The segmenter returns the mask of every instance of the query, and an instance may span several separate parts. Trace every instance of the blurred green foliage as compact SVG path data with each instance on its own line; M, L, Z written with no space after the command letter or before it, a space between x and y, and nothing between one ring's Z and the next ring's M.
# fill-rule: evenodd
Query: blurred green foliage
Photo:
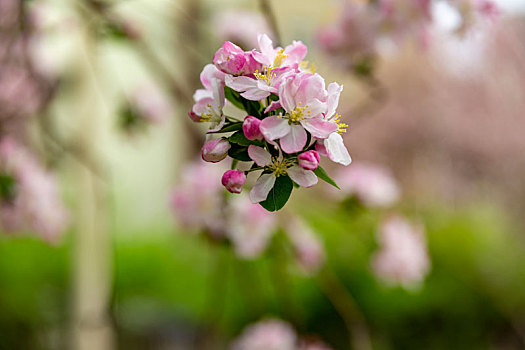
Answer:
M383 213L328 206L304 206L302 213L324 240L328 253L328 267L334 270L354 296L371 329L375 349L485 349L497 347L518 348L523 345L518 337L519 320L525 313L525 246L522 238L503 214L486 205L454 209L439 207L419 209L415 217L425 223L433 269L421 289L410 291L400 288L389 288L376 281L370 271L370 256L376 248L376 228ZM347 336L344 324L319 287L317 278L304 276L286 258L287 251L281 249L278 237L266 255L256 261L238 261L226 246L217 247L195 236L153 230L149 232L117 233L114 245L114 290L112 311L121 349L153 349L176 343L185 348L200 348L205 334L213 334L217 349L222 348L247 324L266 316L280 317L292 322L301 334L318 334L337 349L345 349ZM51 247L30 238L4 238L0 243L0 349L66 349L71 300L71 241L59 247Z

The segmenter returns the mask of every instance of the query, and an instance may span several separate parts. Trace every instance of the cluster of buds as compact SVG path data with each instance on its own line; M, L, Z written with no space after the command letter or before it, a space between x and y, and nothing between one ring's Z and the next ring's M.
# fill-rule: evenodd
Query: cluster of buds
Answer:
M326 87L324 79L305 61L307 47L298 40L284 48L274 46L268 35L260 34L258 38L259 50L245 51L228 41L215 53L212 64L205 66L200 77L204 88L197 90L194 95L195 103L189 115L194 122L206 122L210 124L201 157L207 162L219 162L229 156L235 160L234 164L248 162L248 166L241 166L228 171L222 176L222 183L231 193L240 193L247 180L248 173L256 172L260 174L250 194L251 201L259 204L269 211L277 211L285 205L294 187L310 187L316 185L319 177L329 183L335 184L319 165L320 156L327 156L330 160L343 165L350 164L351 158L341 136L348 126L342 122L336 110L343 87L335 82ZM231 113L225 114L225 105L230 105Z
M320 45L336 63L353 68L357 74L369 74L380 46L388 40L398 45L409 39L414 39L424 46L428 45L432 25L435 19L434 6L438 4L446 6L457 13L460 21L456 29L458 33L463 33L474 24L483 18L493 19L499 12L493 0L449 0L442 2L435 0L380 0L376 1L345 1L340 13L339 17L334 23L322 28L319 34L319 41Z

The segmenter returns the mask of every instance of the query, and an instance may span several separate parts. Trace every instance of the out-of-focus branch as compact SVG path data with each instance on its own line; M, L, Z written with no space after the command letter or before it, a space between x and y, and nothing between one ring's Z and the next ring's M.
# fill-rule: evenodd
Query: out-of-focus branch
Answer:
M281 38L279 29L277 23L276 17L271 5L270 0L259 0L259 4L261 12L262 12L271 28L273 32L275 40L274 39L274 44L275 46L279 46L281 42Z
M363 102L349 111L349 114L354 122L361 119L373 116L373 115L381 110L385 106L388 101L388 91L384 85L378 80L372 77L367 78L363 78L363 82L365 83L366 87L369 92L367 99Z
M363 316L359 310L353 297L339 279L335 272L327 266L319 273L318 280L318 284L323 292L332 304L344 322L350 337L349 342L351 349L358 350L372 350L369 332Z

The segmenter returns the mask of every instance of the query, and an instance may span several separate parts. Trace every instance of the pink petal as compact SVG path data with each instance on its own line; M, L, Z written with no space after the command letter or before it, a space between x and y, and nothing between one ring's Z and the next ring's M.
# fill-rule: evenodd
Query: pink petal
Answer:
M287 173L292 180L301 186L306 188L314 186L318 181L318 179L314 172L310 170L306 170L297 165L295 165L287 169Z
M253 145L248 146L248 153L251 159L259 166L265 166L270 164L271 162L271 155L268 151L261 147Z
M280 102L284 109L288 112L294 110L296 106L295 101L293 96L294 92L293 79L289 78L284 82L280 85L279 90Z
M301 151L304 147L306 143L307 138L307 134L302 125L291 125L289 133L283 137L281 137L280 143L283 151L289 154L294 153Z
M337 130L337 124L333 122L329 122L324 120L320 118L310 118L305 120L304 120L302 124L306 130L308 130L314 137L324 139L328 138L329 136Z
M274 186L276 178L273 174L264 174L259 177L254 186L250 192L250 198L253 203L258 203L265 200L267 198L268 194Z
M256 101L258 101L267 97L270 95L270 92L265 91L257 88L251 88L240 94L242 95L241 96L249 100Z
M303 61L307 54L307 47L300 41L295 41L290 45L288 45L285 49L284 54L285 54L289 55L283 60L283 65L289 65Z
M229 75L225 76L225 81L226 85L236 91L246 91L253 88L257 87L257 80L245 76L233 77Z
M281 118L277 116L272 116L262 120L260 127L262 133L264 137L268 140L273 140L278 139L286 135L290 132L291 128L289 124L287 119Z
M335 162L346 166L350 164L352 160L347 149L344 144L343 139L339 133L332 133L324 142L328 155L331 160Z
M279 101L272 101L270 105L264 110L264 113L268 113L273 111L282 107Z

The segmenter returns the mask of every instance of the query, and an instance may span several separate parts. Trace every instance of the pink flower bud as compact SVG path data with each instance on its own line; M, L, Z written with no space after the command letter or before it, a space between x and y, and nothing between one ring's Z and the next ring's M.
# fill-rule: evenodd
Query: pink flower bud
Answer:
M328 156L328 153L324 144L323 142L322 144L322 140L318 140L315 144L315 149L319 154L324 156Z
M244 120L242 128L243 128L243 132L246 138L253 141L254 140L262 140L263 136L260 130L260 128L261 120L255 117L251 116L247 116Z
M239 170L227 170L223 175L222 180L222 184L229 192L234 193L241 193L243 187L246 182L246 176L244 172Z
M316 170L319 164L320 158L319 153L316 151L312 150L301 153L298 157L298 162L301 167L306 170Z
M205 142L202 148L202 159L208 162L216 163L222 161L227 155L228 151L231 147L227 139L222 138Z
M238 46L230 42L225 42L221 48L215 53L213 60L213 64L220 70L225 73L235 75L249 75L254 73L256 69L261 69L261 65L255 60L250 52L245 52Z

